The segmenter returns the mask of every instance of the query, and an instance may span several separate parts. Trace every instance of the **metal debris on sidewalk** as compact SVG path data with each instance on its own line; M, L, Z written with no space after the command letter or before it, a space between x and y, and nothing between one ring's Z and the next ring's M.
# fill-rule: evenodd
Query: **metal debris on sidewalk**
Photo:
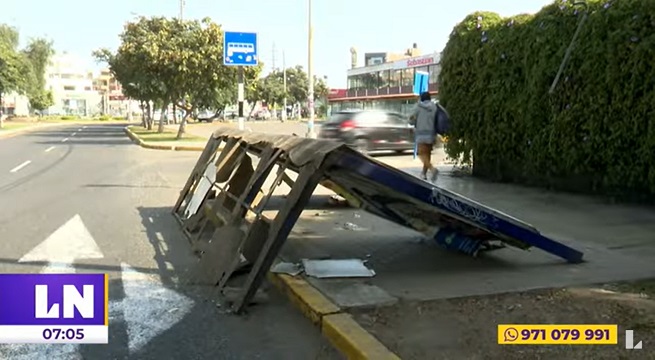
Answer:
M292 276L296 276L302 273L303 269L301 268L300 264L296 264L288 262L279 262L271 268L270 272L275 273L287 274Z
M344 230L357 231L361 231L366 230L366 229L354 223L350 222L345 222L340 229Z
M352 278L371 277L375 276L375 272L365 266L363 261L359 259L339 259L317 260L303 259L302 261L305 272L308 276L319 278Z

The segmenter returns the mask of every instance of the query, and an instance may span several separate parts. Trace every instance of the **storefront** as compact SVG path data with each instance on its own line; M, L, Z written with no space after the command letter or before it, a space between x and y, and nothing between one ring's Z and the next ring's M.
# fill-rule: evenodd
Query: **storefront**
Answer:
M429 91L436 96L438 92L438 76L440 72L440 54L435 53L427 55L403 59L393 62L357 68L348 70L348 88L337 95L328 97L331 111L339 111L349 109L378 109L399 112L404 114L409 113L415 104L417 95L413 93L413 84L415 72L426 72L429 76Z

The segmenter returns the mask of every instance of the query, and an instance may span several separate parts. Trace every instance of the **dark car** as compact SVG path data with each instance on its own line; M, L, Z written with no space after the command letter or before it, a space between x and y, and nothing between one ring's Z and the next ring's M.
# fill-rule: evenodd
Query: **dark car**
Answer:
M366 153L373 151L390 151L402 152L413 150L413 128L405 117L398 113L376 110L354 110L333 113L329 119L321 127L319 138L326 139L339 140L360 151Z

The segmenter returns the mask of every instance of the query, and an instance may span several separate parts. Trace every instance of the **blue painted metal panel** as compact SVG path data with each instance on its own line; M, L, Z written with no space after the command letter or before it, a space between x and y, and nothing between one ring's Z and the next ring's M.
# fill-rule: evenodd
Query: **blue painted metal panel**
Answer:
M414 94L419 95L424 92L428 91L429 81L429 74L426 72L416 71L415 74L414 78L413 91Z
M460 225L462 229L476 229L487 236L480 235L482 239L489 240L489 234L506 244L525 249L535 247L574 263L582 261L583 253L566 245L544 236L532 226L517 219L457 194L424 181L413 176L361 155L349 149L343 149L333 156L335 177L339 171L345 170L358 175L379 187L389 189L389 196L400 195L411 198L416 205L435 210L429 216L436 218L445 217L439 220L447 228L449 221L456 225ZM382 201L376 201L370 195L363 208L405 226L417 227L391 208ZM357 185L348 186L348 176L342 176L341 181L333 178L334 182L361 198L361 189L357 189ZM467 252L477 252L475 246L467 244L463 236L457 245ZM437 232L435 240L445 242Z
M225 32L224 36L223 53L224 65L231 66L256 66L258 63L258 46L257 35L256 33L234 32Z

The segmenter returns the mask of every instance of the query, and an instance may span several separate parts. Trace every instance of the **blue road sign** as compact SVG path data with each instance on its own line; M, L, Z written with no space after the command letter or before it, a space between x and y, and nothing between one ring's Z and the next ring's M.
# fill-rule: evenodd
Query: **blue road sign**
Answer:
M223 55L224 61L224 65L231 66L256 66L258 63L258 54L257 33L230 32L224 32L224 51Z

